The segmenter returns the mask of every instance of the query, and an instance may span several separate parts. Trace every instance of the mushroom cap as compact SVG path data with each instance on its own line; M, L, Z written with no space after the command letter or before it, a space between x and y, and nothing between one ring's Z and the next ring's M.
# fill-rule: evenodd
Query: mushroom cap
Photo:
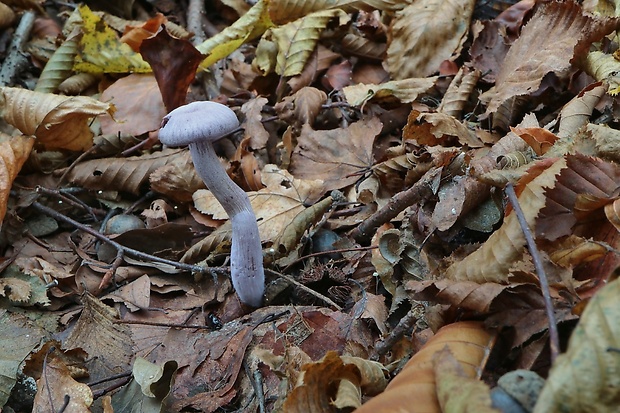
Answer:
M228 107L219 103L210 101L197 101L176 108L163 118L159 134L159 138L162 143L169 146L180 146L187 145L191 143L208 142L214 142L230 133L239 127L239 122L234 112Z

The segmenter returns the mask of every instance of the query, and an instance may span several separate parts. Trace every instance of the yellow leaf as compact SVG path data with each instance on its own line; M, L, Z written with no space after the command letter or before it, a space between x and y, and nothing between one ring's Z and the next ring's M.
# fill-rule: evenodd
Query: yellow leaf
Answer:
M141 55L133 51L129 45L121 43L117 35L101 18L96 15L86 6L82 5L79 9L83 22L83 36L80 42L80 50L73 68L78 72L84 72L96 74L105 73L147 73L152 71L150 65L142 59Z
M200 65L200 68L205 69L221 59L226 57L244 43L252 40L260 36L269 28L273 26L268 11L269 0L260 0L244 15L231 25L214 36L208 39L196 47L201 53L207 56Z
M278 46L277 64L275 70L277 74L285 76L293 76L301 73L309 56L310 56L315 48L321 33L332 19L338 17L340 26L344 24L349 20L349 16L340 9L332 9L315 12L278 28L271 29L271 36L276 42Z

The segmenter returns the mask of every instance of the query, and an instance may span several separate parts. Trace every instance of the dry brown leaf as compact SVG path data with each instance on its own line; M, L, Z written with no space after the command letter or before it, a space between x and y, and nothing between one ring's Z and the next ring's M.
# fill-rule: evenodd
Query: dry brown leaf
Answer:
M575 235L570 236L557 240L553 242L552 250L549 254L549 258L555 263L565 268L573 268L583 263L598 259L604 256L608 251L606 247L599 242L584 239Z
M421 350L412 357L402 370L388 385L385 391L371 400L355 411L355 413L391 413L397 411L439 413L441 410L437 394L436 379L433 369L433 356L446 347L451 351L463 370L464 377L479 379L495 341L495 335L485 330L479 322L457 322L442 328L427 342Z
M548 130L540 127L530 128L519 127L513 128L511 126L510 130L519 136L530 145L530 146L538 156L544 155L553 145L558 140L557 136Z
M149 178L151 189L167 196L179 202L191 202L193 194L197 190L206 188L204 182L198 175L192 163L191 156L188 150L184 150L177 156L172 156L170 160L164 165L156 169L150 173Z
M123 373L130 369L131 363L134 355L133 346L133 341L127 326L116 324L114 320L118 318L118 312L113 308L106 305L86 291L82 296L83 310L77 322L63 344L63 348L70 349L80 348L88 352L89 360L86 364L89 373L90 380L96 381L117 374Z
M552 368L534 409L534 413L574 411L616 412L620 398L620 385L618 373L620 369L620 359L618 355L618 343L620 343L620 324L618 320L620 316L620 308L617 304L620 293L620 280L615 280L602 289L588 304L579 322L571 335L566 353L559 356Z
M0 115L10 124L17 128L26 135L34 135L40 143L48 149L64 149L76 151L83 151L91 147L93 142L93 134L89 127L89 120L95 116L107 113L112 115L114 111L114 106L108 103L103 103L91 98L83 96L72 97L34 92L18 88L0 87Z
M442 99L441 103L437 109L438 112L460 119L461 114L467 103L482 73L478 69L472 70L466 66L462 66L456 76L454 77Z
M110 299L116 302L123 302L131 312L148 309L150 306L150 281L147 275L140 276L140 278L122 286L116 290L102 297L102 299Z
M506 216L502 225L480 248L462 260L454 263L446 270L445 276L450 279L463 281L467 280L480 283L485 282L507 283L509 270L515 260L521 257L525 243L525 238L514 212ZM534 228L535 220L540 210L544 207L546 200L544 193L545 188L553 188L555 184L555 176L566 167L565 159L548 159L535 164L536 169L530 169L531 174L525 178L529 182L524 186L519 198L519 202L524 213L525 218L530 228Z
M179 368L170 392L168 403L172 411L194 410L205 412L215 412L228 404L237 395L238 391L235 384L242 368L243 357L252 337L252 327L235 322L229 323L220 330L210 331L186 329L178 330L171 330L162 343L149 358L156 360L176 360ZM179 343L192 343L192 345L179 346ZM196 388L201 388L205 391L195 392Z
M63 411L67 413L88 413L93 402L93 395L89 386L83 383L79 383L72 378L69 370L65 365L60 358L53 357L49 357L44 371L37 383L38 390L34 400L33 412L54 412L59 410L64 406ZM68 404L64 404L68 398Z
M468 376L459 362L454 356L448 346L447 346L433 355L433 368L436 379L437 395L442 412L459 413L475 412L486 413L499 413L500 411L491 407L490 387L482 381Z
M592 227L593 214L609 203L620 194L620 168L615 164L596 158L576 154L566 156L567 168L563 170L557 178L558 184L545 192L546 203L536 220L536 232L537 236L553 241L563 236L569 235L577 229L581 233Z
M195 77L198 66L204 57L188 40L170 36L165 27L154 36L144 40L140 47L140 52L144 58L151 66L162 94L150 104L155 105L161 99L167 111L171 111L186 103L187 91Z
M589 45L614 29L617 24L615 20L585 15L579 5L574 2L549 2L541 4L531 19L522 30L521 34L509 50L497 78L495 88L481 96L481 100L486 100L488 104L486 114L494 113L506 102L515 97L534 93L538 90L545 75L552 73L564 80L571 71L571 62L575 56L585 55Z
M305 124L312 125L322 109L322 105L327 101L327 95L322 91L313 87L306 87L301 89L294 94L286 97L275 105L275 109L280 119L294 125L298 128Z
M291 392L287 397L283 407L284 411L295 413L318 412L329 412L333 411L332 403L337 398L338 386L341 381L347 381L352 383L359 389L361 381L361 373L355 364L345 364L335 351L329 351L321 361L306 365L302 367L303 373L298 380L300 382Z
M102 133L108 135L114 135L119 133L137 136L159 129L162 118L167 114L155 77L151 74L131 74L116 81L102 93L101 99L106 102L110 102L117 108L113 119L109 116L102 116L100 120Z
M392 78L397 80L407 78L424 77L438 72L442 61L450 59L453 55L457 55L468 33L469 25L475 2L471 0L462 1L448 0L419 0L407 6L401 11L397 13L391 27L392 40L387 48L387 65Z
M263 97L258 97L250 100L242 105L241 111L245 116L245 120L242 124L244 131L244 139L248 139L249 141L248 149L257 151L265 148L270 135L266 130L262 122L262 109L269 101Z
M67 180L73 183L89 189L123 191L138 194L142 185L147 183L151 174L166 165L177 162L177 158L187 159L187 155L183 149L167 149L160 152L145 155L126 158L109 158L89 160L76 165L66 176ZM58 175L62 175L66 170L60 169L54 172Z
M343 188L356 182L374 163L373 154L373 144L376 136L381 132L382 124L376 117L356 122L347 127L328 130L314 131L308 125L303 125L301 135L298 139L298 144L292 155L290 172L297 178L311 180L324 180L324 191Z
M474 39L469 52L472 64L477 70L484 74L482 80L492 83L495 81L501 69L506 54L510 48L512 42L504 31L501 23L497 21L475 21L472 25L472 30L474 34Z
M545 307L539 288L532 284L515 284L505 285L489 282L481 284L469 281L454 281L445 279L436 281L411 281L407 283L406 288L412 294L415 300L430 301L442 304L446 304L483 314L491 312L521 308L540 309Z
M32 137L22 135L20 136L15 136L6 141L0 143L0 228L7 210L7 204L14 179L20 171L24 163L28 158L31 152L34 142Z
M248 194L258 220L259 230L262 242L275 243L280 238L285 230L298 215L303 213L307 202L318 199L323 192L322 182L318 180L303 180L292 177L287 171L281 170L274 165L266 165L262 172L263 183L266 187L259 191ZM197 210L217 220L227 220L228 216L219 203L208 190L199 190L194 195L194 204ZM231 229L229 225L225 225L187 251L182 260L191 261L194 256L208 252L219 245L222 241L230 239Z
M588 86L563 107L560 113L560 122L557 135L560 138L564 138L576 133L580 128L588 123L595 107L607 91L608 85L600 82L596 82Z
M473 148L483 147L484 143L476 135L473 130L469 128L464 124L452 116L441 112L436 113L424 113L419 116L417 120L419 122L425 121L431 124L430 132L438 139L442 142L442 137L446 136L455 137L461 145Z
M397 99L404 103L409 103L415 101L419 95L423 94L433 87L439 77L428 77L424 78L410 78L399 80L388 81L378 84L367 84L363 83L357 84L343 88L343 92L346 98L347 102L353 106L361 106L372 99L387 101ZM384 71L371 69L363 73L381 77Z

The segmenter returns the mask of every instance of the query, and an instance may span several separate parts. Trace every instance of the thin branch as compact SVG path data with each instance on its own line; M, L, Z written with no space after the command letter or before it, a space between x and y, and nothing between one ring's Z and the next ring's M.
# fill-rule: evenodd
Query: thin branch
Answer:
M57 220L65 222L91 235L100 240L109 244L118 250L122 250L124 254L126 254L142 260L166 264L179 269L189 271L195 273L209 273L215 278L214 269L206 267L178 262L162 258L133 249L122 245L97 231L66 216L53 209L43 205L35 201L32 205L35 209L48 215Z
M388 222L394 218L401 212L416 202L432 196L431 184L441 170L436 168L432 168L419 180L410 188L397 194L391 198L385 206L377 211L351 231L349 235L358 242L362 244L369 242L378 227Z
M549 329L551 356L551 362L553 363L559 354L560 350L559 342L559 338L553 306L550 294L548 281L543 266L539 251L535 243L534 238L526 220L513 187L509 182L504 189L516 215L523 232L538 275L547 315L549 323Z
M393 347L417 321L419 312L414 307L403 317L389 335L375 345L375 351L371 358L371 359L376 361L382 356L388 353Z
M24 47L30 36L36 15L34 11L28 11L23 14L19 24L13 36L11 44L9 48L9 53L4 60L0 69L0 86L12 86L17 75L25 70L29 63L29 61L24 53Z
M141 325L159 327L164 327L186 329L199 329L214 330L213 327L202 325L197 325L175 324L169 323L155 322L135 320L114 320L114 324L122 324Z
M340 306L330 299L322 294L319 293L293 279L293 278L287 275L265 268L265 272L275 276L279 277L301 289L306 292L318 298L324 302L331 306L338 311L342 311L342 307Z

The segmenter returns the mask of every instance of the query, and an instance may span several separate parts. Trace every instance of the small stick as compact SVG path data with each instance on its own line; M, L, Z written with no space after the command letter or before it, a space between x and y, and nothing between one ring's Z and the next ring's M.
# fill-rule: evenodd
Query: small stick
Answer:
M13 36L11 44L9 48L9 53L4 60L0 68L0 86L12 86L18 74L28 65L29 61L25 55L23 49L30 36L36 16L35 12L28 11L23 14L19 24Z
M195 273L210 273L215 278L214 269L205 267L178 262L162 258L133 249L122 245L114 241L97 231L70 218L49 207L43 205L38 202L34 202L32 206L39 211L56 219L72 225L77 228L93 236L98 239L111 245L118 250L122 250L125 254L130 255L143 260L157 262L169 265L179 269L189 271Z
M338 311L342 311L342 307L337 304L327 297L298 282L291 277L287 275L279 273L275 271L269 269L265 269L265 272L275 276L279 277L301 289L306 292L318 298L334 308Z
M372 355L371 360L377 360L391 350L396 343L415 323L418 319L414 310L416 308L412 308L399 322L387 337L375 344L375 353Z
M517 196L511 183L508 183L505 188L506 194L513 208L523 232L538 276L544 301L549 324L549 329L551 356L551 362L553 363L559 354L560 350L559 341L559 337L551 298L550 294L548 281L543 266L539 251L536 245L532 234L519 203Z
M317 252L306 255L295 260L290 264L282 270L285 272L292 266L309 258L316 257L323 255L326 255L334 253L339 253L359 251L365 251L380 248L376 245L370 245L372 246L340 249L337 249Z
M378 227L396 217L399 213L418 201L433 195L431 187L432 181L441 170L436 168L432 168L424 174L422 178L415 183L412 187L393 196L384 207L377 211L361 223L349 233L351 237L361 244L368 242L372 237Z
M174 324L168 323L155 322L135 320L114 320L114 324L124 324L141 325L159 327L179 328L184 329L202 329L213 330L213 328L209 326L199 325Z

